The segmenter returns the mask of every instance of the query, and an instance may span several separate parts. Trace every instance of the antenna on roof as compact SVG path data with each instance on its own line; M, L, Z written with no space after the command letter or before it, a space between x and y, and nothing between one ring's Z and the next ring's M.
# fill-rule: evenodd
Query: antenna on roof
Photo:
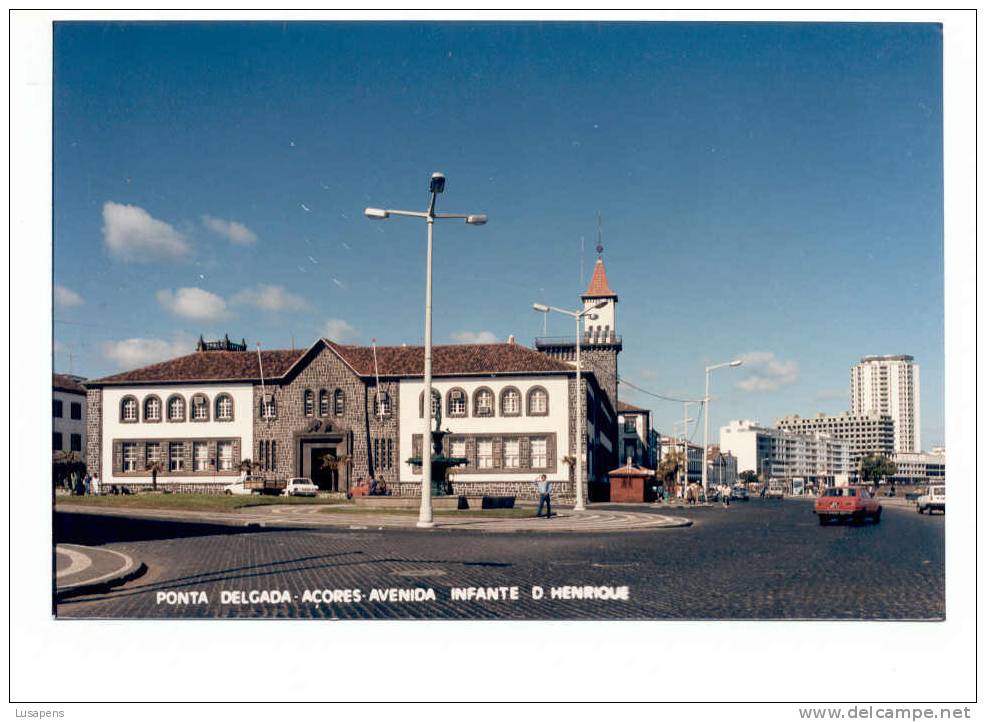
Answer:
M600 260L604 249L603 247L601 235L601 212L597 211L597 242L596 251Z

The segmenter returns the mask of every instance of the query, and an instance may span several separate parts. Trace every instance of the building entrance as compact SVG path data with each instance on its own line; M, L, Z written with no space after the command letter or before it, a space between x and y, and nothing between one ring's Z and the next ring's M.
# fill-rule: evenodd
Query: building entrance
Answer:
M311 480L322 491L330 491L335 492L339 491L339 478L337 464L337 455L334 448L319 448L311 447L309 451L310 457Z
M344 434L331 433L325 434L299 436L297 440L298 447L297 475L309 478L321 491L332 492L347 492L349 487L348 466L345 462L347 445Z

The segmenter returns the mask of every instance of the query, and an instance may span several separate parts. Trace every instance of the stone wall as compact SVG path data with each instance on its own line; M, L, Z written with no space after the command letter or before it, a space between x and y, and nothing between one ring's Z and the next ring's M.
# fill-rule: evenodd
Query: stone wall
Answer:
M254 447L251 458L258 459L258 442L272 440L277 442L277 456L275 469L260 473L271 478L286 478L298 474L300 467L298 456L300 439L325 433L340 433L345 438L339 453L349 454L349 467L339 472L340 488L348 488L353 481L372 476L372 438L392 438L395 458L392 469L379 470L379 477L389 481L395 480L400 452L398 441L398 382L381 381L381 388L390 394L391 410L385 419L374 418L371 407L375 382L366 383L358 376L331 350L323 347L310 362L286 383L267 384L267 393L273 395L276 405L276 418L270 422L260 417L261 390L260 384L254 386ZM344 408L341 416L335 415L334 394L338 388L344 393ZM305 414L304 395L306 390L313 391L315 402L312 416ZM329 393L328 415L320 415L319 394L323 388Z
M94 476L102 477L101 469L102 425L103 408L102 401L102 388L87 389L86 428L86 439L85 460L88 472Z
M607 395L610 405L615 412L618 400L618 348L614 346L600 346L596 347L591 346L583 346L581 351L584 365L593 371L598 384Z

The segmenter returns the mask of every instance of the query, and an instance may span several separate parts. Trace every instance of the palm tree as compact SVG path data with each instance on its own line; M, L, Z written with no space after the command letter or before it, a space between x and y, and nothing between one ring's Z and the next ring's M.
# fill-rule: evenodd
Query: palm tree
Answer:
M157 491L157 475L164 470L164 464L159 460L155 460L147 463L144 470L151 472L152 482L152 490Z
M244 472L248 475L250 475L256 470L260 469L260 464L253 462L251 459L247 458L242 460L239 464L238 469L240 472Z
M352 458L347 454L341 454L337 456L328 455L322 456L321 468L330 470L333 474L333 485L337 491L339 490L338 469L352 465Z
M568 465L568 474L569 480L574 480L573 473L573 469L576 463L576 457L573 455L567 455L561 458L561 463Z

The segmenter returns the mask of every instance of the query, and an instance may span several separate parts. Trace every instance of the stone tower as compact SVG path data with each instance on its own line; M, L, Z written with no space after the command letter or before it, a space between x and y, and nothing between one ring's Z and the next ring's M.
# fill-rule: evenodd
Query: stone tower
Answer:
M610 404L615 412L617 404L618 368L617 359L622 347L622 340L616 330L616 305L619 297L609 286L600 243L597 247L598 256L588 288L581 297L584 310L601 303L605 304L591 313L597 317L584 316L583 323L581 345L583 368L593 371L600 386L607 394ZM575 338L538 338L535 345L538 350L565 361L575 361Z

